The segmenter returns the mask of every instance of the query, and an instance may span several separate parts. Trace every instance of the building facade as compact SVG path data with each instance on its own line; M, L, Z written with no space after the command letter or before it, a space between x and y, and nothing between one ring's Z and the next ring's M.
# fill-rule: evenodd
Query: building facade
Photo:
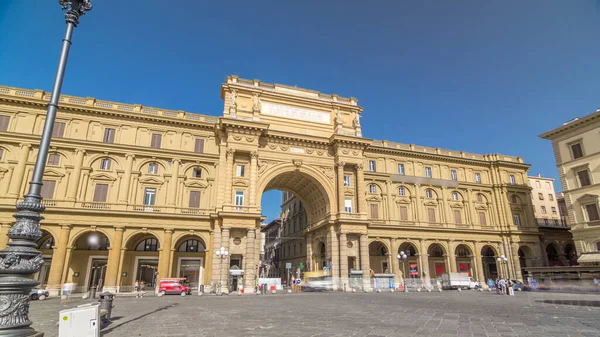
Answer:
M568 219L578 255L578 262L583 265L600 265L600 216L598 199L600 194L600 176L598 169L600 165L600 144L598 140L600 128L600 109L590 115L572 120L553 130L544 133L540 137L551 141L561 181Z
M296 255L309 271L319 270L325 262L336 281L348 276L351 270L362 271L363 288L370 289L369 272L388 270L400 279L410 274L428 281L446 271L466 271L481 281L500 276L522 279L521 267L544 265L527 176L528 165L521 158L496 154L484 155L363 138L360 119L362 111L356 99L230 76L220 88L225 107L221 117L62 95L44 179L44 236L38 244L48 262L37 276L54 295L64 282L74 282L82 292L95 285L111 291L128 291L137 280L152 288L163 277L186 277L194 287L210 291L227 284L231 290L243 286L248 294L253 291L258 277L262 192L274 189L292 192L302 204L306 225L289 224L294 238L299 238ZM0 86L0 246L6 245L6 233L13 223L14 203L21 199L31 177L50 93ZM410 267L394 259L398 251L409 252ZM221 246L231 253L224 260L215 253ZM497 256L507 256L509 264L496 265Z

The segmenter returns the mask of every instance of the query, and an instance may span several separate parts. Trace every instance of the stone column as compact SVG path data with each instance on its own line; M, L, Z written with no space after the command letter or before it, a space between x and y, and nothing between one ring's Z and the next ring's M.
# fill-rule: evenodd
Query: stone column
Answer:
M483 268L483 264L481 252L482 247L479 243L475 242L474 247L475 245L475 258L477 274L477 279L482 287L482 288L486 289L487 287L487 280L486 280Z
M105 281L103 291L108 291L114 293L116 293L118 289L118 283L117 283L119 267L120 266L122 246L123 232L123 227L115 227L115 231L109 253L108 258Z
M337 170L337 183L338 205L338 213L340 213L344 212L345 208L344 182L344 167L345 163L343 162L339 162L336 164ZM357 180L357 184L358 186L358 182Z
M420 277L424 278L425 283L428 287L431 283L430 275L431 273L429 267L428 252L426 243L424 239L420 239L420 255L422 263L420 273Z
M465 210L465 218L466 216L465 222L466 224L473 225L475 224L474 217L475 217L474 206L472 196L472 191L471 189L467 189L467 206L466 204L464 208ZM492 221L492 219L489 220ZM489 212L492 213L494 212Z
M258 168L257 164L258 152L253 150L250 154L250 172L249 195L249 204L251 207L256 206L256 198L257 190L256 192L257 178L257 174Z
M334 290L339 289L340 285L340 273L339 275L340 270L340 266L338 265L339 257L339 243L338 239L337 234L333 226L331 226L329 233L329 240L328 244L331 248L330 254L331 262L331 273L334 284Z
M246 250L245 254L244 281L244 294L253 294L255 289L255 267L257 260L255 254L255 246L256 230L252 228L247 230Z
M219 266L220 260L215 253L220 249L221 245L221 227L217 224L215 224L213 234L213 248L211 252L212 256L207 256L207 259L212 259L212 265L211 280L212 286L215 286L214 290L216 291L219 278Z
M392 189L392 185L390 181L386 181L387 197L387 207L388 209L387 218L383 218L389 220L399 218L399 215L397 218L394 211L395 209L394 205Z
M312 239L312 234L308 233L310 234L307 234L306 249L307 249L306 266L307 271L313 271L313 261L312 256L313 258Z
M221 276L221 291L224 293L228 293L228 278L229 264L230 254L225 259L224 257L221 266L221 261L217 261L221 267L219 273ZM229 251L230 231L230 227L223 227L222 230L221 242L221 246L227 251Z
M129 195L133 165L133 161L136 155L130 154L126 154L126 163L125 170L121 184L121 189L119 195L119 203L129 203Z
M235 153L235 149L231 148L228 148L226 154L227 157L226 162L226 170L225 193L225 197L224 195L225 200L224 205L233 205L232 187L234 158Z
M449 205L448 200L448 192L446 187L442 185L442 195L440 211L444 213L442 214L441 215L441 219L444 224L448 225L448 223L453 223L455 219L451 218L451 217ZM440 202L440 200L437 201Z
M170 265L171 254L172 238L173 230L169 229L165 229L164 236L161 248L159 254L158 273L159 271L158 280L164 278L170 278L169 264Z
M453 241L449 241L448 244L448 255L450 264L449 265L450 271L448 272L458 272L457 266L457 262L455 252L455 244Z
M87 171L83 173L83 178L82 187L80 192L79 201L88 201L86 200L87 196L87 192L89 181L89 171L88 173Z
M370 276L369 248L368 247L368 236L365 232L360 235L360 261L361 269L363 272L363 287L364 291L372 291Z
M364 180L364 176L363 163L355 165L357 180L357 201L358 209L359 213L368 214L365 191Z
M348 258L347 251L347 237L346 233L341 232L339 237L340 255L339 260L342 291L347 291L349 284Z
M0 224L0 249L3 249L7 247L7 244L9 239L7 235L8 232L11 227L12 227L10 223L4 223Z
M74 169L70 179L67 191L66 200L76 201L77 193L81 176L81 172L83 164L84 156L86 151L82 149L76 149L76 159Z
M31 144L25 143L27 144L20 144L21 148L21 152L17 166L14 170L9 188L8 197L19 197L21 192L21 187L23 180L27 163L29 156L31 148Z
M391 239L389 240L390 246L390 250L389 254L391 258L390 260L391 266L391 270L392 272L399 281L400 279L401 281L403 272L400 269L400 262L397 257L398 253L399 255L399 250L396 246L396 239Z
M415 186L415 198L412 200L416 201L414 203L414 211L416 219L416 222L420 224L421 220L421 203L422 205L420 194L420 189L421 185L417 184Z
M168 188L167 201L167 206L175 206L176 202L177 189L179 180L179 173L180 159L173 159L171 167L172 167L172 173Z
M66 260L68 242L69 242L71 226L69 225L62 225L59 238L55 245L53 254L51 264L47 287L50 296L57 296L60 294L60 290L63 277L63 271L65 266Z
M522 266L521 265L519 256L518 252L519 248L519 244L515 242L513 242L509 245L511 245L512 255L512 265L514 272L514 276L516 280L524 281L523 280L523 276L521 270Z

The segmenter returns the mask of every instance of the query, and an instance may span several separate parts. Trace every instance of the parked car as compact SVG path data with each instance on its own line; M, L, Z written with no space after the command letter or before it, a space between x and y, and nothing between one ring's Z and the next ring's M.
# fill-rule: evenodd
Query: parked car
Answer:
M176 278L172 279L161 279L159 286L159 295L172 294L178 294L182 296L185 296L191 293L190 288L183 283L185 279Z
M49 292L45 290L37 288L35 288L31 290L29 294L29 298L32 300L43 300L49 296Z
M516 280L511 280L513 284L513 289L516 291L528 291L530 290L529 286L525 285L523 282Z

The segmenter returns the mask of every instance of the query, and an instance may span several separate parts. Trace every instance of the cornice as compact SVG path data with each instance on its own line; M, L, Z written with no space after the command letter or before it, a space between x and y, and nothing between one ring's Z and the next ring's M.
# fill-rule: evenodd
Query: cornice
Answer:
M324 146L328 146L330 144L328 138L297 134L288 132L276 131L272 130L268 130L265 135L268 139L272 139L278 142L281 140L286 141L290 141L300 143L305 143Z
M229 128L238 129L252 130L257 131L261 133L269 129L270 124L255 121L251 121L239 119L235 119L223 117L219 118L219 127L221 130L225 130Z
M546 132L538 136L543 139L552 140L564 134L579 128L584 127L597 120L600 119L600 108L597 111L591 114L584 117L562 125L562 126Z

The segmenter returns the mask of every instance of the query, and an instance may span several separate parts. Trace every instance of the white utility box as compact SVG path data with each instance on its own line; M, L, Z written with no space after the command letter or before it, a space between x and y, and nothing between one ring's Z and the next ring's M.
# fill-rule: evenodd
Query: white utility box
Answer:
M79 307L60 311L59 316L59 337L100 337L100 327L99 304L98 302L77 306Z

